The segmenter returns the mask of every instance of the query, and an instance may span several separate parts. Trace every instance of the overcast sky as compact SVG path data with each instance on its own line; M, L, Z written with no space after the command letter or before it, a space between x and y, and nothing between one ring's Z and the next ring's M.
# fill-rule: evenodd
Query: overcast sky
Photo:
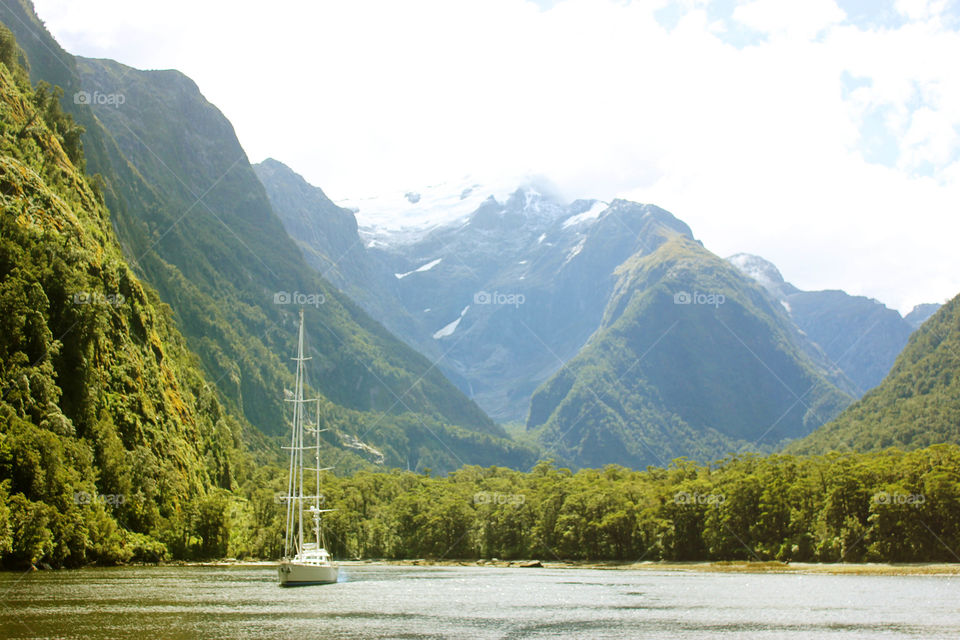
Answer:
M875 298L904 312L919 302L942 302L960 292L960 4L955 0L654 0L635 1L411 0L320 2L233 2L94 0L35 0L38 14L65 49L79 55L112 58L140 69L176 68L190 76L231 121L252 162L277 157L337 200L418 187L470 174L484 181L535 173L551 178L569 198L622 196L663 206L688 223L708 248L723 257L740 251L760 254L776 263L786 278L803 289L837 288Z

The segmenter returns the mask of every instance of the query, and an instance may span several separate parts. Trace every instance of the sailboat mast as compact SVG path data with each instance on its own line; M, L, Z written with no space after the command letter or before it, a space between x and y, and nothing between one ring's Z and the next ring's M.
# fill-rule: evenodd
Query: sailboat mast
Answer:
M315 536L318 548L322 546L320 531L320 448L320 401L318 397L316 401L315 443L315 470L316 474L315 483Z
M297 551L301 552L303 548L303 501L304 497L303 458L304 441L303 436L303 397L304 375L304 359L303 354L304 332L303 310L301 307L299 315L300 323L298 341L297 368L296 393L295 411L296 429L298 437L297 450L298 463L297 467L298 473L298 534Z
M290 458L288 473L288 486L286 496L286 523L284 543L284 557L290 557L290 550L292 542L292 537L295 505L293 500L295 488L295 473L294 475L297 448L295 422L292 424L291 435Z

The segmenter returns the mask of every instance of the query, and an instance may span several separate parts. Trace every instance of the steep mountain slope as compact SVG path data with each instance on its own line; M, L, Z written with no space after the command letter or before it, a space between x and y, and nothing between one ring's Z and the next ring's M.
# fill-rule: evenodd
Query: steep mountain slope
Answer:
M233 486L241 425L224 411L207 378L154 291L142 284L124 260L97 185L85 179L78 127L60 109L56 95L43 85L32 91L26 72L18 67L16 47L10 33L0 24L0 357L0 559L8 566L21 566L42 561L56 566L160 558L170 550L181 556L219 552L218 521L197 515L205 505L226 507L218 491Z
M387 267L369 255L358 232L357 222L353 212L335 205L321 189L310 184L284 164L272 158L252 167L265 188L272 207L289 235L299 247L307 263L392 332L432 360L441 355L436 345L400 304L396 278Z
M89 170L103 175L103 192L122 246L135 269L158 290L228 406L267 434L282 431L282 388L293 384L287 357L293 347L294 296L308 303L307 328L314 348L313 381L329 402L328 418L339 434L339 445L363 451L364 442L382 451L390 465L451 469L465 462L526 464L531 454L503 438L504 433L442 376L430 362L397 340L309 267L275 215L226 118L202 97L193 82L175 71L142 72L111 61L76 59L62 51L39 24L28 5L4 3L0 18L22 33L21 41L47 61L32 70L49 72L82 98L65 101L84 125ZM110 104L83 98L89 95L124 96Z
M823 426L807 437L789 446L788 451L799 453L810 453L840 450L873 451L892 446L913 449L940 443L960 443L960 311L960 295L943 306L911 336L907 345L882 383L845 411L834 421Z
M747 254L738 254L727 259L737 268L754 279L783 304L798 327L815 343L820 346L831 362L841 369L854 384L853 393L858 397L881 382L907 341L914 328L898 312L875 300L861 296L853 296L837 290L815 291L802 291L785 281L775 266L762 258Z
M752 449L771 446L784 439L802 436L837 414L851 401L826 378L797 343L795 333L783 309L758 286L684 234L676 234L652 252L635 255L617 269L617 284L604 312L602 324L585 348L533 395L527 428L536 431L546 450L577 466L594 466L612 462L638 467L650 464L664 465L679 455L708 460L744 446Z

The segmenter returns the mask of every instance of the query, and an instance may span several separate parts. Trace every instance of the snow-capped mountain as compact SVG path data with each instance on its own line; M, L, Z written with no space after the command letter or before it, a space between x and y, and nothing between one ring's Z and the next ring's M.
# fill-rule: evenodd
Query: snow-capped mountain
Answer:
M690 378L685 367L694 366L705 388L722 390L723 384L706 384L722 370L724 380L753 380L759 386L770 374L734 339L725 351L703 351L692 362L684 349L703 337L730 338L730 332L710 314L684 312L667 288L674 285L701 292L721 281L745 301L724 309L724 324L752 340L755 326L774 327L756 347L767 349L780 378L794 380L796 388L815 386L817 413L782 418L776 438L797 437L832 416L849 398L852 383L792 322L777 297L771 298L750 279L701 247L686 224L661 208L622 200L564 200L548 185L527 181L510 190L455 183L351 203L361 226L351 241L338 243L335 223L349 210L325 203L306 217L283 200L290 187L279 183L268 189L279 213L318 267L342 277L339 286L389 329L420 350L498 422L525 422L542 437L566 435L614 442L614 434L650 419L661 426L683 422L687 440L655 429L649 435L670 444L656 449L664 455L720 456L755 428L762 432L797 399L770 393L748 411L727 417L738 429L706 433L700 425L716 421L718 406L706 407L707 395L694 402L680 381ZM583 384L565 385L569 376L591 380L591 365L567 371L571 363L600 362L619 354L619 341L646 334L655 318L630 312L623 305L651 296L659 301L649 309L661 320L674 314L678 323L660 343L665 352L652 357L645 346L635 354L643 363L623 371L624 396L581 424L577 398L598 399ZM743 260L772 287L792 290L772 266L757 260ZM624 460L639 464L649 462L647 449L634 447ZM566 442L561 453L577 465L580 444ZM755 296L767 302L747 302Z
M608 278L617 264L637 249L636 233L624 234L621 225L635 223L639 209L628 213L601 201L587 200L565 203L534 185L518 188L504 200L489 195L466 218L428 230L415 238L402 230L399 236L381 232L378 243L367 244L367 251L393 273L402 306L423 325L422 335L430 336L444 356L438 365L455 380L465 382L464 389L496 419L517 421L526 418L528 400L534 389L579 349L599 323ZM621 238L605 248L590 240L596 226L607 227L610 238ZM630 219L617 222L617 215Z
M388 241L393 244L415 242L433 229L464 223L489 198L504 203L519 186L537 193L553 194L557 189L546 179L537 175L515 179L479 180L470 175L459 179L438 182L427 186L389 191L378 195L347 198L335 201L337 205L355 213L361 236L367 246L377 247Z

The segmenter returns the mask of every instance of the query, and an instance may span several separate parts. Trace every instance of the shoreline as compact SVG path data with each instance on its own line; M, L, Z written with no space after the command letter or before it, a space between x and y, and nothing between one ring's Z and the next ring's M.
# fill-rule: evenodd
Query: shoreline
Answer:
M800 563L782 563L778 561L643 561L639 562L623 561L546 561L528 560L506 561L481 560L477 561L435 561L418 559L391 561L353 561L340 563L347 566L352 565L376 564L402 566L466 566L522 569L527 563L538 562L546 569L583 569L645 571L666 571L696 573L782 573L850 575L891 575L896 576L915 575L960 576L960 563Z
M524 569L538 568L549 569L586 569L628 571L659 571L695 573L764 573L881 576L960 576L960 563L782 563L778 561L549 561L533 559L508 561L495 559L487 560L448 560L408 559L400 560L367 559L363 560L342 560L337 563L345 567L370 566L439 567L468 567ZM275 560L238 560L226 559L214 561L181 561L152 564L138 564L120 565L126 567L232 567L236 566L267 567L277 565Z

